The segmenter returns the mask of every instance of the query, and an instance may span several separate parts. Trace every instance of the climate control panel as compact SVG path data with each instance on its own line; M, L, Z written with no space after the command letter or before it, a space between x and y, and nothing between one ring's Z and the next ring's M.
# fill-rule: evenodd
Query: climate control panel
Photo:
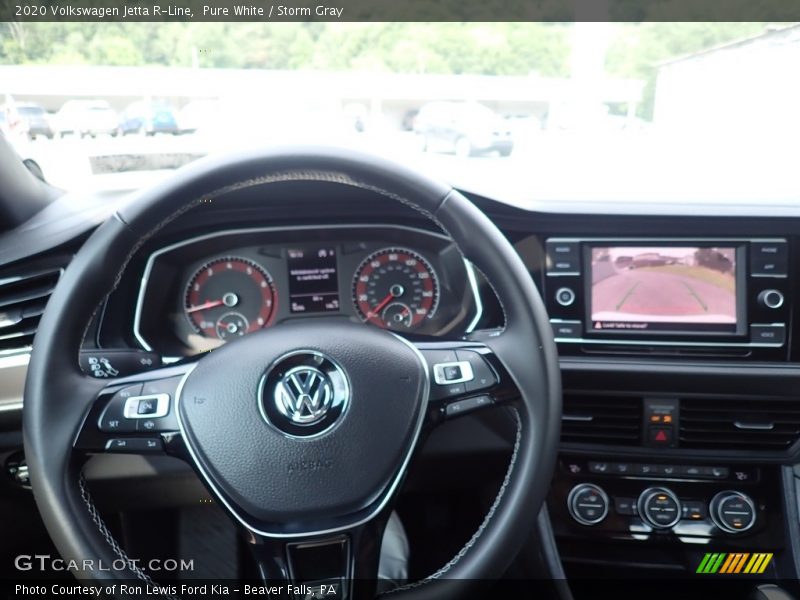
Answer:
M584 526L597 526L611 515L617 517L629 517L632 530L647 528L651 530L674 530L680 534L692 530L691 524L706 523L708 533L741 534L753 528L757 523L758 511L755 501L746 493L736 490L726 490L718 492L710 500L684 499L667 486L652 486L644 488L636 499L618 496L611 496L600 485L583 482L573 486L567 495L567 509L573 520Z

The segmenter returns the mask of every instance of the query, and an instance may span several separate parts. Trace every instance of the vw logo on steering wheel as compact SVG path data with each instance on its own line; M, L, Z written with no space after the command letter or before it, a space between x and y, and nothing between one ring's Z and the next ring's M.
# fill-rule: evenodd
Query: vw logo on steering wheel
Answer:
M327 375L315 367L309 366L297 366L286 372L276 386L274 393L274 402L280 413L298 425L310 425L318 422L324 418L333 400L333 384Z
M258 398L260 412L269 425L292 437L311 437L323 433L332 427L347 408L350 397L350 385L344 370L330 357L313 350L298 350L281 357L273 363L261 379Z

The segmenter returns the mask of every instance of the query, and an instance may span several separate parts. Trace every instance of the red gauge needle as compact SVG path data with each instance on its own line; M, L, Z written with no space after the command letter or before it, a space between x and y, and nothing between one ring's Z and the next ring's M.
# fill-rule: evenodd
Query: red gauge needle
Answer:
M394 294L390 292L381 302L370 311L370 317L377 315L385 306L395 298Z
M191 313L212 308L223 305L224 304L223 300L212 300L199 305L190 307L186 309L186 313Z

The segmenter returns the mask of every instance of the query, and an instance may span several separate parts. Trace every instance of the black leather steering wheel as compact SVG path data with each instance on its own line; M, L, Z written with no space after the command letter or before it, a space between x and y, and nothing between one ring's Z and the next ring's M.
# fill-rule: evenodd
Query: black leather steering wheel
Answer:
M373 597L381 535L405 470L422 434L462 406L502 406L514 416L517 433L512 459L498 496L478 531L452 561L427 579L394 591L397 595L446 597L462 595L473 581L499 578L527 539L549 488L560 432L561 394L557 356L546 311L531 277L512 246L488 218L457 191L401 165L349 150L295 146L200 160L144 192L97 229L74 258L52 296L40 324L29 365L24 398L24 444L35 498L47 529L64 560L100 560L112 570L77 570L75 576L93 580L149 579L149 574L131 562L111 535L92 502L81 471L88 455L106 450L123 436L134 446L181 456L192 465L213 496L246 533L264 581L309 580L309 548L323 548L337 567L310 576L339 584L340 597ZM390 332L342 319L314 319L278 324L223 346L191 364L165 367L122 379L98 381L81 373L77 358L91 317L118 283L127 263L148 238L192 207L212 199L218 205L239 189L290 181L320 181L369 189L413 208L436 222L490 281L505 311L505 329L469 338L412 343ZM159 411L167 410L146 433L123 435L98 425L138 394L155 396ZM436 365L459 362L463 371L489 369L493 380L458 396L437 400Z

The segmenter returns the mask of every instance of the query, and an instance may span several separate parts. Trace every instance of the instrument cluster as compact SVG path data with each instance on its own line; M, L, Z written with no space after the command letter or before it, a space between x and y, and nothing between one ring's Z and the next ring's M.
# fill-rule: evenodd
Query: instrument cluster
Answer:
M143 347L169 354L185 355L208 350L236 338L288 319L327 316L345 317L401 333L440 335L455 329L469 331L480 319L481 308L473 269L450 240L442 235L405 226L305 227L273 229L246 229L209 234L181 241L153 252L147 261L136 306L134 335Z

